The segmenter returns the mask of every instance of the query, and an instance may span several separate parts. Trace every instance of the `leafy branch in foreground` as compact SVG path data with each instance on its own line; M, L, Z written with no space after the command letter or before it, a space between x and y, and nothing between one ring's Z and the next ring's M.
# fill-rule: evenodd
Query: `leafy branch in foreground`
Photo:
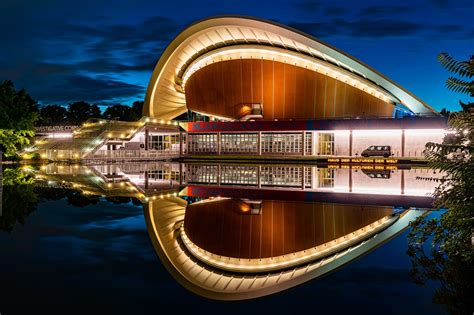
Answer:
M434 218L420 217L411 223L411 230L408 236L409 244L408 253L412 260L412 275L416 283L424 284L433 280L441 283L434 293L434 301L441 304L445 304L449 312L455 314L471 314L473 307L471 295L473 288L474 263L473 246L471 241L474 231L474 171L473 148L474 114L463 112L451 115L449 120L450 132L446 136L441 144L433 143L427 143L424 153L430 167L445 174L434 193L436 207L449 209L439 216Z
M442 53L438 55L438 60L444 68L453 73L461 77L466 78L470 78L474 77L474 55L470 57L469 61L456 61L453 57L446 53ZM469 81L453 77L449 77L446 82L447 89L456 92L467 94L474 96L474 81Z

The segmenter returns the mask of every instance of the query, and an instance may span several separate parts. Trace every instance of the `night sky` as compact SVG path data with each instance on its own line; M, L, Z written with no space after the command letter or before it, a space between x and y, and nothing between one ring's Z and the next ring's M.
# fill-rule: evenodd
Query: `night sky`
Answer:
M469 97L447 91L443 83L450 74L439 65L436 59L438 53L446 51L459 60L467 60L474 51L474 0L447 1L443 0L381 1L293 0L228 1L194 0L190 1L124 0L107 1L89 0L74 1L56 0L1 0L0 5L0 81L10 78L18 88L25 88L42 104L66 104L74 101L83 100L100 105L109 105L119 103L130 105L133 101L143 99L151 73L160 55L171 39L193 21L211 16L225 14L247 15L276 21L303 31L339 48L368 64L406 88L438 110L445 107L451 110L459 110L458 99L468 101Z

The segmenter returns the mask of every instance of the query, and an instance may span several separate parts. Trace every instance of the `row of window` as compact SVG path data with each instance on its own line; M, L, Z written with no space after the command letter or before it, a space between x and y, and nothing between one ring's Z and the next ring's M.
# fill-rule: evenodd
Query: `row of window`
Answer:
M274 167L266 166L261 168L259 173L258 167L252 166L229 166L223 165L219 168L217 165L213 166L195 165L188 165L186 172L186 179L187 183L216 184L220 177L219 184L238 185L243 185L258 186L258 176L260 175L260 185L266 186L302 187L302 177L304 173L304 185L308 188L312 188L312 169L309 167ZM325 182L322 187L328 187L329 183ZM319 178L326 181L327 175Z
M293 154L301 154L303 151L303 137L301 133L263 133L261 137L261 152L264 154L274 154L278 153ZM259 141L257 133L236 133L228 134L222 133L220 141L221 145L220 150L221 154L244 153L258 154L258 149ZM187 148L189 153L217 153L218 149L217 144L217 134L189 134L187 140ZM312 149L313 137L312 133L306 133L305 138L305 152L308 156L312 154Z
M172 145L179 145L179 134L175 134L171 135L149 135L149 140L148 142L149 150L170 150L172 147Z

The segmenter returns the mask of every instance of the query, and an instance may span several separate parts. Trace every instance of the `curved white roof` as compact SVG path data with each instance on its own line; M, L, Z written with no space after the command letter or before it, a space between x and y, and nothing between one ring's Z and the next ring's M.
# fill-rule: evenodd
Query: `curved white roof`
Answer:
M351 84L384 100L396 103L401 103L415 113L422 114L437 113L432 108L408 91L367 65L342 51L301 32L276 23L248 17L226 16L206 19L193 24L180 33L169 45L162 54L154 70L148 86L145 100L144 115L161 119L171 119L187 111L184 90L184 85L186 80L192 73L208 63L237 57L248 58L280 59L284 62L288 62L322 72L337 79Z
M144 211L148 232L155 250L163 264L176 280L187 289L206 298L221 300L243 300L256 298L283 291L322 276L339 268L376 248L400 233L407 227L409 222L425 212L414 210L408 210L397 220L374 235L369 235L358 243L354 244L322 259L307 262L281 270L264 272L255 274L251 273L231 272L208 265L199 260L180 243L179 230L185 217L186 202L178 197L172 197L153 201L144 204ZM222 258L222 263L228 262L228 258Z

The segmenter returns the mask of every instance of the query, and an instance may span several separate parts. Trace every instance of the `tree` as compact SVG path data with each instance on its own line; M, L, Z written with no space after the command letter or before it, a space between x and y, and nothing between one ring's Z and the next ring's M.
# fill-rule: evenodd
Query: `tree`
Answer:
M34 137L34 131L30 130L21 130L17 131L10 129L0 129L0 149L4 154L8 158L16 156L18 150L23 147L27 146L30 142L30 138Z
M446 175L441 179L429 178L423 180L437 181L439 184L433 195L435 199L435 206L449 209L438 217L432 218L420 217L410 224L412 229L408 236L409 244L408 253L412 260L412 276L417 283L424 284L435 280L439 285L434 294L434 301L445 305L449 312L455 314L472 314L474 307L472 296L474 269L474 254L472 240L474 233L474 151L474 113L465 111L451 114L448 121L450 132L445 137L442 143L427 143L424 153L431 169L442 172ZM472 77L474 73L472 65L473 57L470 64L465 62L462 64L455 62L446 55L441 54L440 61L449 70L466 77ZM448 88L466 94L472 95L472 81L470 89L463 88L457 89L451 87L461 83L450 77L447 84Z
M452 91L470 95L472 97L474 97L474 80L468 80L474 78L474 55L471 55L469 61L456 61L453 57L446 53L442 53L438 55L438 59L442 66L459 77L449 77L446 81L446 85L447 89ZM474 102L464 103L460 101L460 104L464 111L472 112L474 109Z
M29 94L24 89L17 91L11 81L3 81L0 87L0 150L4 153L6 157L10 157L15 156L18 149L25 145L29 144L29 140L34 134L34 126L38 116L38 111L37 102L31 98Z
M29 94L23 89L17 92L12 82L13 81L4 81L0 86L0 129L25 130L34 130L34 126L38 115L38 109L37 102L31 98Z
M128 106L118 104L109 107L104 111L103 117L106 119L114 120L129 121L133 121L134 116L132 112L132 108Z
M94 104L92 105L88 103L83 101L78 101L80 102L75 102L69 105L67 114L68 122L72 124L77 124L77 125L81 124L90 118L101 118L101 112L98 106Z
M37 209L37 205L39 200L37 195L34 190L34 175L28 170L24 170L17 168L5 168L2 181L3 189L3 213L0 217L0 230L11 232L16 223L25 224L28 216Z
M441 286L435 290L434 302L445 304L450 313L457 314L471 314L473 308L472 293L474 289L472 281L474 274L474 258L471 240L474 229L474 162L473 156L474 126L474 114L462 112L456 114L452 114L449 121L452 133L447 135L442 144L430 143L426 145L425 155L429 162L430 168L443 172L447 175L440 179L427 178L440 182L434 193L436 206L449 209L439 217L432 218L420 217L411 223L412 229L408 236L409 242L408 254L412 259L412 276L417 283L424 284L430 281L437 281Z
M135 101L132 106L132 109L133 121L136 121L140 119L143 115L143 110L144 102L142 101Z
M49 125L62 125L66 123L67 114L68 114L66 109L62 106L58 105L49 105L41 108L39 114L39 124L42 125L48 126Z

